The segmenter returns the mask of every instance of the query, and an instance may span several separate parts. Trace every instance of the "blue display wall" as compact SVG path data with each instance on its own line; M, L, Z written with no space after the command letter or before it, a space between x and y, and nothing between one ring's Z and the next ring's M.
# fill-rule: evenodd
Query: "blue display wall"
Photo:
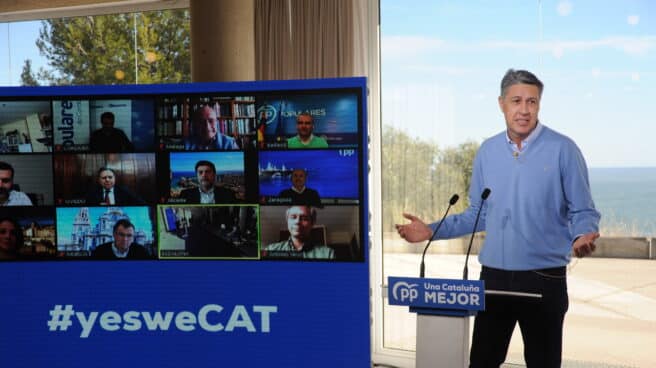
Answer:
M14 171L14 191L26 193L33 204L0 208L0 231L11 218L15 237L0 243L4 250L0 269L0 367L364 367L370 365L369 282L368 234L366 79L359 78L315 80L154 85L0 88L0 143L8 148L0 153L0 162L10 163ZM210 155L216 151L217 181L236 194L233 200L209 205L182 201L180 192L186 184L195 187L194 166L183 180L174 160L192 150L184 143L190 134L194 109L203 104L214 106L219 131L235 140L238 164L221 172L221 149L203 151ZM285 216L287 207L305 204L288 202L276 194L299 168L308 172L307 185L327 194L311 206L323 245L331 248L330 257L314 259L295 254L267 259L267 244L287 240L295 230ZM112 224L137 212L135 237L147 249L148 257L138 260L94 260L94 250L104 241L112 242ZM117 123L135 143L133 148L118 152L97 152L84 140L97 129L103 101L116 101L116 115L133 121ZM97 171L107 165L117 172L117 182L140 198L139 204L91 204L84 193L96 184ZM316 135L328 141L328 148L287 149L285 141L296 134L294 115L307 112L315 117ZM72 101L81 107L74 120L83 137L72 145L57 144L65 138L61 101ZM344 174L338 183L331 182L331 175L319 175L323 167ZM221 242L222 251L198 252L197 242L210 249ZM275 120L261 111L282 106ZM263 160L284 162L273 170Z

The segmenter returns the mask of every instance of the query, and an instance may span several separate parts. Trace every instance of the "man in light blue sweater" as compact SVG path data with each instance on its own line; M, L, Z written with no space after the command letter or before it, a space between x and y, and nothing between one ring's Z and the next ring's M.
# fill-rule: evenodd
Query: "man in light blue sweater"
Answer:
M594 241L599 237L598 228L600 214L595 208L590 191L586 163L579 149L571 139L539 123L538 116L543 85L537 77L528 71L510 69L502 79L499 104L506 121L506 131L484 141L475 157L469 194L470 206L463 213L447 217L435 238L442 239L462 236L471 232L481 203L481 194L487 187L492 192L483 206L477 231L487 231L479 258L482 268L480 277L488 289L514 291L541 294L541 299L501 296L486 296L486 311L478 314L475 320L473 340L470 355L470 367L499 367L504 361L515 324L519 323L525 346L524 356L528 367L561 367L563 320L568 307L566 268L572 253L579 258L588 255L595 250ZM411 223L397 226L397 232L409 242L429 240L438 223L427 225L414 215L403 214Z

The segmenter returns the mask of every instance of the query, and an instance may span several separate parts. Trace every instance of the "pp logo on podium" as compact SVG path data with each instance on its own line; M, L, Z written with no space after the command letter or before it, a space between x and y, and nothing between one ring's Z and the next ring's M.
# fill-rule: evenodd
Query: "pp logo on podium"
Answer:
M392 289L392 293L393 299L397 300L401 302L407 302L411 303L418 298L418 284L410 284L404 281L400 281L395 283Z
M388 296L390 305L405 305L413 307L423 308L457 310L467 310L471 311L484 310L485 306L484 283L480 280L431 279L427 278L388 277Z

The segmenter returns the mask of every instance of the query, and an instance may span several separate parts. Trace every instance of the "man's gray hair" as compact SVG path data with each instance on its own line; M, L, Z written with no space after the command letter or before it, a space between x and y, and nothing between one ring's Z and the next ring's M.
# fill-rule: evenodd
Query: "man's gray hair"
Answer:
M501 98L505 97L506 92L509 87L516 84L527 84L537 86L539 93L540 98L543 90L543 83L532 73L528 71L524 70L519 70L509 69L504 76L501 82Z
M288 207L285 213L286 213L286 218L289 217L289 211L294 207L304 207L309 209L310 211L310 213L312 224L315 224L317 219L317 212L315 208L311 206L299 205L293 205L289 207Z

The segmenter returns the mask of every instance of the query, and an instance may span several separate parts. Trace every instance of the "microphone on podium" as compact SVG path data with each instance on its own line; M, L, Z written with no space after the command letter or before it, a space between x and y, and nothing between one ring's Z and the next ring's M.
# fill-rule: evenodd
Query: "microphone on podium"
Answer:
M482 200L478 210L471 236L466 255L465 263L463 273L463 280L468 280L468 260L470 253L473 241L474 236L479 219L481 211L483 207L485 201L488 197L491 192L490 188L485 188L480 196Z
M420 267L420 278L424 278L425 272L425 265L424 261L426 252L432 241L437 234L439 229L446 217L451 207L458 201L459 197L456 193L449 199L449 205L443 216L437 226L435 230L432 234L426 245L422 255Z

